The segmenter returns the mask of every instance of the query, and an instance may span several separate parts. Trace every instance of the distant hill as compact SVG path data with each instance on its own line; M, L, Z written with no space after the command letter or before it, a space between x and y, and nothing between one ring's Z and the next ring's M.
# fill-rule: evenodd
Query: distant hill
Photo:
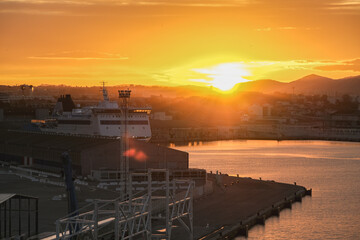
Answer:
M312 74L294 81L286 83L270 79L265 79L246 82L235 85L233 93L231 97L238 97L245 94L246 92L253 93L267 94L280 93L311 94L323 94L332 95L336 94L340 95L345 94L349 94L360 95L360 76L354 76L338 79L334 79ZM213 87L207 86L196 86L192 85L180 86L156 86L138 85L126 84L128 85L108 86L109 95L112 100L118 99L118 90L129 88L132 90L132 96L141 98L145 97L160 96L168 98L187 97L192 97L196 96L205 97L229 97L222 94ZM100 90L101 86L79 87L60 85L41 85L35 87L33 94L39 96L45 95L58 97L59 95L70 94L75 98L100 99L102 96ZM23 94L19 86L14 86L0 85L0 92L10 94L21 95Z
M321 76L315 74L311 74L309 75L308 75L292 82L292 83L297 82L301 82L301 83L317 81L318 82L325 82L330 80L334 80L333 79Z
M236 84L235 89L238 91L250 91L257 92L268 93L269 91L273 92L283 88L286 84L286 83L279 82L274 80L266 79L264 80L259 80L248 82Z
M258 80L244 83L240 83L236 85L236 90L240 92L245 91L252 91L266 93L272 93L277 92L290 93L294 92L297 94L336 94L334 93L343 94L360 94L360 75L358 76L348 77L340 79L333 79L313 74L288 83L279 82L274 80Z

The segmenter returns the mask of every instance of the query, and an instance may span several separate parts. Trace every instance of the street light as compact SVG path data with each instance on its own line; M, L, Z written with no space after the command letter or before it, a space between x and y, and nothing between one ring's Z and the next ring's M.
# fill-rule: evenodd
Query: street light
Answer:
M124 130L121 137L121 143L123 151L122 152L122 156L123 160L121 163L121 180L123 180L125 188L124 191L126 195L127 191L127 179L129 176L129 159L127 155L128 154L125 154L128 148L127 124L128 104L131 94L131 90L127 89L128 90L118 90L120 100L121 98L122 100L122 106L121 106L123 111L125 120L124 123L125 123ZM123 174L123 173L125 173L125 178Z

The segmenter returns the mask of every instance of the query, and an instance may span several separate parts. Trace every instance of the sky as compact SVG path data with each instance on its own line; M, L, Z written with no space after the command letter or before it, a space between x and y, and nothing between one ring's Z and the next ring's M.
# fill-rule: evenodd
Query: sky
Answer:
M360 75L360 0L162 0L0 0L0 85L30 84L34 85L49 84L61 84L77 86L92 86L104 81L109 85L133 84L170 86L187 85L212 86L225 90L229 89L237 83L260 79L272 79L287 82L295 80L309 74L316 74L332 78Z

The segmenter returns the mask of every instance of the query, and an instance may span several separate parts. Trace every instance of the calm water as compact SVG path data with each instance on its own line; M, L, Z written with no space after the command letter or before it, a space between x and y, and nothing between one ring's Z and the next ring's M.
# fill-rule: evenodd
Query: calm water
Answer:
M273 217L267 220L265 226L256 226L249 231L249 239L360 239L360 143L320 141L262 141L251 140L247 141L222 141L192 144L192 146L171 146L177 149L189 152L190 162L190 168L204 168L210 171L218 170L224 173L263 179L289 183L297 182L297 184L313 189L313 196L304 198L302 203L294 203L292 210L282 210L279 218Z

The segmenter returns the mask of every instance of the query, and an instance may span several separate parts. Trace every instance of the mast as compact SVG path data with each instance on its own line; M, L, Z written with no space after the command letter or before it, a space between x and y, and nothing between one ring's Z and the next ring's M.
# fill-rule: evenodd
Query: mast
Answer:
M102 84L103 85L102 88L103 97L104 101L109 101L108 93L105 87L105 83L107 83L103 81Z

